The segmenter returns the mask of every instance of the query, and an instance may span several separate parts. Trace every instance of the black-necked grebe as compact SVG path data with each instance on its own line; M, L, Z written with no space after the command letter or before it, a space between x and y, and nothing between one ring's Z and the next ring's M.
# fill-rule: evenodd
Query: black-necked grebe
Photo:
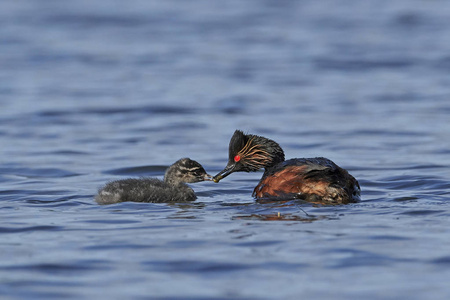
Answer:
M110 182L100 189L95 199L100 204L110 204L128 201L136 202L163 203L187 202L195 200L196 196L194 192L186 183L193 183L208 180L212 180L212 178L199 163L188 158L182 158L169 167L165 173L163 181L155 178L124 179Z
M284 153L279 144L272 140L257 135L245 134L241 130L236 130L230 141L229 148L229 160L226 168L215 176L213 180L217 182L234 172L244 171L253 173L261 168L266 168L263 176L253 192L253 196L258 199L272 199L276 200L297 198L312 202L327 204L345 204L360 201L360 187L358 182L353 176L330 160L322 157L312 158L296 158L285 161Z

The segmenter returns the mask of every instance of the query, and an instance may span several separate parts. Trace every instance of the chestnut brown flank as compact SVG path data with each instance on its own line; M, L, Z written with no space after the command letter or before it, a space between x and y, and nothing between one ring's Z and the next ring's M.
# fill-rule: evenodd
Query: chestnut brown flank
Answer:
M320 181L308 179L305 179L305 172L308 167L303 165L304 166L290 166L282 170L271 176L262 179L256 187L254 196L257 198L263 198L277 195L288 194L315 194L322 197L326 194L329 183L325 181Z

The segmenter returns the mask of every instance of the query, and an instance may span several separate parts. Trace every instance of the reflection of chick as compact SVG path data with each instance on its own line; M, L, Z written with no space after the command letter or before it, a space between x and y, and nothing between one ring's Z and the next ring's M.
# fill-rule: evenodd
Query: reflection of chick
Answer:
M196 196L194 192L186 183L193 183L207 180L211 180L211 176L207 174L203 167L197 162L188 158L182 158L169 167L165 172L164 181L155 178L127 179L114 181L107 183L104 187L100 189L95 199L100 204L110 204L128 201L153 203L174 202L184 202L196 200Z

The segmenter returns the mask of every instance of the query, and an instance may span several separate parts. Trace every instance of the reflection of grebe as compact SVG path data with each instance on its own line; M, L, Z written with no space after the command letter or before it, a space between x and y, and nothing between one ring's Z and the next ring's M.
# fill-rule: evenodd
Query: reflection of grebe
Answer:
M303 217L291 214L286 214L275 213L271 214L258 214L244 215L236 216L232 217L232 219L243 220L251 220L272 221L298 221L308 223L313 222L319 220L327 219L328 217L327 216L311 217Z
M229 160L226 168L214 177L214 181L218 182L230 174L238 171L253 172L265 167L264 175L254 190L253 196L259 199L288 199L297 198L313 202L327 204L345 204L360 201L360 187L356 179L329 159L320 157L316 158L296 158L285 161L284 153L279 144L272 140L256 135L244 134L241 130L236 130L230 141L229 148Z
M164 181L154 178L128 179L113 181L107 184L99 190L98 194L95 199L100 204L111 204L125 201L158 203L165 202L184 202L196 200L196 196L194 192L186 183L191 183L209 180L212 178L199 163L188 158L182 158L169 167L165 172Z

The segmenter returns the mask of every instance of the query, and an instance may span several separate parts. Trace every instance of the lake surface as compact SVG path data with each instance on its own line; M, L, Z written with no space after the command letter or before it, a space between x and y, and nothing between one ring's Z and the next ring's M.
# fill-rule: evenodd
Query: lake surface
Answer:
M0 5L0 297L8 299L450 299L450 1L124 1L27 1L3 0ZM219 183L205 182L192 185L199 198L191 204L157 204L123 203L101 207L93 201L98 188L110 180L143 176L162 177L167 166L184 156L199 161L213 176L226 165L229 140L235 129L272 138L284 148L287 158L324 156L331 159L357 177L362 188L362 202L343 206L316 206L298 201L258 203L250 196L262 173L234 173Z

